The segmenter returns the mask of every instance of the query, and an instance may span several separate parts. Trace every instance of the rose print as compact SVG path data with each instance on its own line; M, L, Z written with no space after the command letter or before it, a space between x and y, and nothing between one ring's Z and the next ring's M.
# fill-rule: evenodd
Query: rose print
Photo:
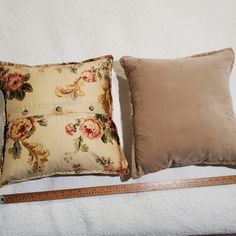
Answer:
M6 84L5 86L6 90L11 91L16 91L21 88L24 84L24 78L22 74L18 73L9 73L7 76Z
M31 117L27 117L29 118L19 118L15 120L9 124L9 136L12 140L17 141L21 140L21 141L30 137L34 132L36 128L35 127L35 120Z
M73 124L72 123L68 123L70 124L66 125L65 129L67 134L72 136L74 133L75 131L76 133L76 130Z
M48 149L44 149L43 145L40 143L30 143L26 140L32 136L33 135L36 129L36 122L41 126L45 127L46 125L47 127L47 120L43 117L45 116L33 116L35 117L19 118L17 119L9 122L8 127L9 127L8 134L8 138L13 140L14 142L12 147L8 149L8 153L11 154L14 159L17 159L21 158L22 146L24 147L28 150L29 154L28 162L26 162L30 165L33 172L39 171L39 172L43 170L45 164L48 160L49 154L50 156L50 152Z
M57 86L55 90L55 94L59 97L62 97L69 96L74 100L77 98L85 95L84 91L82 89L83 85L84 87L84 82L90 83L96 81L96 75L89 70L87 71L82 72L81 76L74 81L74 82L70 84L66 84L65 87Z
M102 79L110 83L110 75L112 67L112 57L110 56L104 56L106 57L102 57L99 59L104 59L106 58L103 63L99 63L93 66L87 70L83 71L82 72L80 67L85 63L91 61L98 60L96 59L88 60L81 63L77 63L72 66L68 67L73 74L75 74L79 75L75 80L70 83L63 86L57 86L55 89L55 95L59 97L70 97L74 100L78 98L86 95L86 90L85 92L83 88L86 83L93 83L97 81L97 79L102 80ZM104 107L104 111L106 109L110 111L110 105L108 99L110 99L110 91L107 92L105 87L104 90L104 94L100 95L99 101ZM110 113L107 112L108 116ZM61 70L58 72L61 73Z
M32 92L33 90L32 86L27 82L30 78L30 74L29 73L22 75L24 74L18 73L9 73L10 69L7 69L5 66L1 65L0 66L0 87L3 91L5 98L10 100L15 99L22 101L25 97L26 92Z
M90 152L90 143L92 142L87 139L93 140L93 142L96 137L96 142L99 141L98 138L105 144L109 143L112 145L120 145L119 139L116 127L114 123L111 118L111 117L96 113L95 115L90 117L84 118L77 118L74 123L69 123L65 128L65 130L68 135L75 134L74 143L74 152L66 152L64 160L69 163L68 154L73 155L79 152ZM98 166L102 167L103 171L107 173L127 174L128 171L123 161L122 156L120 158L119 165L117 168L114 162L112 157L106 156L99 156L91 152L92 155L96 158L95 160ZM81 168L81 164L79 163L73 166L73 170L77 173L81 173L85 169ZM83 156L86 158L86 155Z
M90 118L82 119L81 122L80 129L84 136L85 136L90 139L93 139L101 136L102 126L100 121L92 117Z
M95 116L93 117L85 118L81 119L77 119L77 122L73 124L71 123L67 124L65 128L65 130L68 135L73 135L76 131L77 133L77 127L81 132L83 137L90 138L88 139L100 138L105 143L109 142L112 143L114 139L118 144L120 144L118 135L116 127L114 123L110 117L105 116L101 114L95 114ZM81 136L78 138L82 138Z
M90 82L96 82L96 77L94 73L93 74L91 70L86 70L88 71L84 71L81 75L81 78L86 82L92 83Z
M120 144L119 139L115 125L112 121L111 118L105 116L101 114L97 114L93 117L84 118L80 119L76 119L76 123L70 123L65 126L65 130L67 134L72 136L73 135L79 130L80 131L80 135L75 138L74 141L75 150L76 152L81 151L86 152L89 150L89 146L83 142L85 138L91 139L100 138L103 143L108 143L109 141L112 145L114 140L115 141L116 141L118 145Z

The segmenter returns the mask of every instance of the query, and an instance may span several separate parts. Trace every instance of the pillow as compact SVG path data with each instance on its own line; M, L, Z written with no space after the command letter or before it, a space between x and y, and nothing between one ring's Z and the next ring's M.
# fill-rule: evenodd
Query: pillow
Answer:
M76 174L110 174L121 175L127 173L127 162L120 147L119 138L116 127L112 119L111 75L113 59L110 55L77 63L70 63L30 66L4 62L0 62L0 85L5 97L6 107L6 132L3 150L1 181L2 185L9 183L55 175Z
M133 108L133 123L135 140L134 143L134 151L132 167L132 177L137 178L143 175L161 170L170 167L198 164L207 165L217 165L236 166L236 129L235 116L233 111L229 85L229 79L234 60L234 54L232 49L226 49L179 59L145 59L130 57L122 57L120 61L128 78L130 86Z

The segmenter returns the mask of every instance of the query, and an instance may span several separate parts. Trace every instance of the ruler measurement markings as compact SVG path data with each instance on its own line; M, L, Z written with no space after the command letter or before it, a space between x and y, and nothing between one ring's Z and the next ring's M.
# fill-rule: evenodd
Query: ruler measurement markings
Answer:
M35 192L14 194L2 195L0 203L4 204L13 203L27 202L34 201L41 201L61 199L82 197L97 196L107 195L120 194L144 192L175 189L192 188L198 187L217 186L223 185L236 184L236 175L232 175L230 176L223 176L211 177L192 179L186 179L177 181L160 183L153 182L147 183L141 183L125 184L115 185L101 186L89 187L74 189L55 190L42 192Z

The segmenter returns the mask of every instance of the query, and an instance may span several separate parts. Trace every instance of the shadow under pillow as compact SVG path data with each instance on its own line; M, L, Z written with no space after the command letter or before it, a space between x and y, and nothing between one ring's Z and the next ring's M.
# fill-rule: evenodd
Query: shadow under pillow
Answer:
M137 178L143 175L171 167L197 164L214 165L236 166L236 125L230 92L229 79L234 60L234 53L232 49L223 49L223 50L200 54L189 57L177 59L149 59L137 58L126 56L121 58L120 61L124 69L129 81L133 106L133 124L135 140L134 143L134 151L132 169L132 177Z

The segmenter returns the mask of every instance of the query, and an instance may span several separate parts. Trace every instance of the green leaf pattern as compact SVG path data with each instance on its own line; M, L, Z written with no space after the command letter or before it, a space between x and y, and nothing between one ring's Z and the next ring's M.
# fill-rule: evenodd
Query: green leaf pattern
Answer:
M80 150L84 152L88 152L89 149L87 145L83 143L83 140L82 136L77 137L79 138L74 139L74 144L75 150L76 152L80 151Z
M13 147L8 149L8 153L12 155L14 159L20 159L21 155L22 148L20 143L19 141L15 141L13 145Z
M0 87L3 92L6 99L11 100L15 99L19 101L21 101L25 98L26 94L26 92L33 92L33 88L29 82L27 82L30 78L31 77L30 73L23 74L16 72L13 73L3 65L0 64Z

